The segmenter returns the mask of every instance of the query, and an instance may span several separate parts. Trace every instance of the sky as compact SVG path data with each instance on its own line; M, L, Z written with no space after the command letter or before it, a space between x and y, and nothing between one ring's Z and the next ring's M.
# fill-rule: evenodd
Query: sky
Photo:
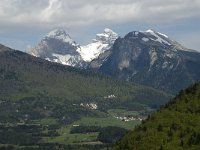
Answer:
M200 51L200 0L0 0L0 43L16 49L24 51L26 49L30 47L34 47L47 33L56 28L63 28L78 44L87 44L94 38L97 33L103 32L104 28L109 28L118 33L122 37L129 32L134 31L152 29L167 35L172 39L177 41L186 47Z

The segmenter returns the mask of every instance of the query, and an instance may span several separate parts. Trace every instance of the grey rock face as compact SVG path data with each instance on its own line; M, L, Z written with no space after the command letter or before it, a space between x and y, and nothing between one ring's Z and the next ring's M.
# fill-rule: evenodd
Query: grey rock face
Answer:
M136 31L128 33L124 38L120 38L116 40L111 51L113 51L108 58L103 64L99 70L101 72L119 79L123 79L129 81L138 83L143 84L174 93L178 91L183 88L187 87L188 85L200 80L200 62L200 53L196 52L196 51L185 48L177 42L170 39L165 35L151 30L140 32Z
M80 55L77 51L78 47L79 48L81 47L74 41L72 39L64 30L60 29L57 29L52 31L41 40L41 41L35 48L28 50L28 53L33 55L53 62L57 62L63 64L72 66L81 67L83 63L83 61Z
M52 31L42 39L40 43L34 48L30 49L26 52L37 57L40 57L47 60L54 62L60 63L62 64L80 68L97 68L97 69L102 65L104 58L108 56L110 53L109 51L112 46L114 42L118 37L118 35L110 29L106 28L103 33L97 34L96 37L90 44L83 46L78 45L63 29L57 29Z

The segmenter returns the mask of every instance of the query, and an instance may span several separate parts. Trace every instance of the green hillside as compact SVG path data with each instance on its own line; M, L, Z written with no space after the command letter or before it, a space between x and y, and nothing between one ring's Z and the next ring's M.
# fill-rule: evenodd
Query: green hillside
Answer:
M87 71L78 70L73 68L50 62L34 57L19 51L12 50L0 44L0 132L0 148L17 149L29 149L46 149L41 147L47 147L47 149L59 149L64 146L69 145L87 145L86 146L100 145L100 147L105 144L98 140L98 134L104 131L104 127L112 126L129 129L140 123L140 118L144 118L156 108L162 104L166 103L172 96L165 93L145 86L129 84L123 81L118 81ZM88 135L79 133L71 134L72 126L79 124L82 131L92 126L99 131L88 131ZM115 117L127 117L136 119L126 122ZM116 132L117 130L113 128Z
M146 120L140 125L136 127L134 131L132 131L127 134L115 145L114 150L200 150L200 84L196 84L179 93L176 98L171 101L166 105Z

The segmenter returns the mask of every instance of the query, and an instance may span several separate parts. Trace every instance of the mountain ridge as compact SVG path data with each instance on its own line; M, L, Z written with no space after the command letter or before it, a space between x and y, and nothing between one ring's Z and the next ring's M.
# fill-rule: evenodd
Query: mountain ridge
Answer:
M56 29L49 32L41 41L35 48L28 49L26 52L34 56L42 58L53 62L57 62L62 64L80 68L84 68L87 67L90 62L95 59L101 54L109 50L112 46L114 42L118 37L118 35L113 31L111 29L105 28L103 33L97 33L96 38L92 40L92 42L86 45L80 45L76 43L64 29Z
M200 97L200 83L197 83L180 92L175 98L152 115L140 125L136 127L133 131L131 131L124 136L121 140L117 142L113 149L116 150L126 149L129 150L140 150L153 149L151 150L158 149L164 149L168 150L175 149L186 149L188 150L199 149L200 144L199 140L200 136L199 130L200 132L199 125L200 119L199 115Z
M90 68L96 70L100 68L103 63L109 57L112 52L112 47L116 39L119 38L118 34L108 28L105 28L103 33L96 34L96 38L92 40L90 44L84 45L80 45L76 43L64 29L55 29L49 32L41 41L36 47L25 51L30 54L50 61L57 62L62 64L80 68ZM193 52L199 52L197 51L186 48L177 42L171 39L166 35L162 33L154 31L153 29L149 29L145 31L133 31L127 34L124 38L125 38L131 34L134 35L134 38L138 38L142 36L140 40L151 45L151 43L160 43L160 46L174 46L173 51L179 50ZM52 41L48 42L49 38L56 40L61 41L65 44L63 44L56 42L52 45ZM49 53L46 55L42 54L44 53Z
M12 50L4 52L0 52L1 62L0 60L1 66L2 76L1 80L3 83L5 78L6 74L10 74L7 80L12 79L10 80L17 83L13 85L22 84L22 83L26 85L26 81L30 81L31 88L36 88L36 84L40 88L36 91L40 93L39 89L44 86L42 85L48 84L50 87L54 85L49 84L47 81L51 82L51 83L58 80L60 84L55 84L55 89L56 88L65 87L67 91L66 90L66 94L70 92L78 94L74 97L77 101L82 95L78 95L82 90L84 94L85 92L85 96L90 93L91 95L103 98L108 95L112 94L117 95L123 92L119 92L118 89L112 88L108 85L108 89L100 92L99 95L94 91L98 89L98 84L102 85L106 84L117 85L117 84L126 86L130 88L135 86L135 89L142 90L142 88L146 88L146 91L152 93L150 92L156 90L150 87L146 87L141 85L133 84L127 82L115 80L109 77L105 77L102 75L90 71L77 69L69 66L65 66L61 64L49 62L49 61L38 58L16 50ZM90 91L88 91L84 88L80 90L79 88L82 84L84 80L90 80L91 83L87 82L88 86L94 88ZM62 82L62 78L67 80L64 86ZM60 97L65 94L62 88ZM162 95L163 94L165 95L166 93L159 91L158 93ZM77 87L73 91L68 89ZM6 84L4 88L2 85L1 89L6 88ZM57 78L61 73L59 80ZM69 84L69 82L74 82L73 84ZM11 89L13 87L8 85ZM138 101L140 96L138 94ZM43 77L46 76L46 79ZM58 73L56 76L56 72ZM79 86L75 86L79 84ZM51 80L49 79L54 78ZM78 79L72 79L77 78ZM97 80L97 82L94 81ZM46 88L46 86L43 87ZM113 92L108 91L114 91Z
M119 37L113 30L105 28L103 33L97 34L95 39L93 39L91 43L85 46L79 45L71 39L69 35L63 30L59 32L64 34L69 42L63 42L62 36L55 37L56 33L53 33L53 38L42 40L37 50L37 45L34 51L41 51L41 55L37 56L51 61L83 69L87 69L99 72L103 74L111 77L149 86L174 94L180 90L195 82L200 80L200 73L197 68L199 67L200 61L200 52L186 48L179 43L171 39L166 35L151 29L144 31L134 31L130 32L123 37ZM47 53L47 55L43 55L43 52Z

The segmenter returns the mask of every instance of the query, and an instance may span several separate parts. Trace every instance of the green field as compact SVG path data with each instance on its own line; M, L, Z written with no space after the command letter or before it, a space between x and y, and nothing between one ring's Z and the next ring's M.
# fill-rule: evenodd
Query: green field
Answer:
M67 144L95 144L90 142L98 142L96 139L98 135L98 133L97 132L93 133L81 134L70 134L70 131L73 126L73 125L88 126L97 126L104 127L111 126L115 126L127 129L133 129L135 125L139 124L141 122L137 120L133 121L125 122L110 116L110 117L101 118L91 117L85 117L69 125L64 126L57 130L60 135L56 137L49 138L44 138L45 141L48 142Z
M101 118L83 117L85 118L82 118L82 119L75 122L73 123L75 124L84 125L93 126L91 125L104 127L109 126L115 126L124 128L129 129L135 128L133 127L141 122L139 121L130 121L128 122L122 121L113 117Z

